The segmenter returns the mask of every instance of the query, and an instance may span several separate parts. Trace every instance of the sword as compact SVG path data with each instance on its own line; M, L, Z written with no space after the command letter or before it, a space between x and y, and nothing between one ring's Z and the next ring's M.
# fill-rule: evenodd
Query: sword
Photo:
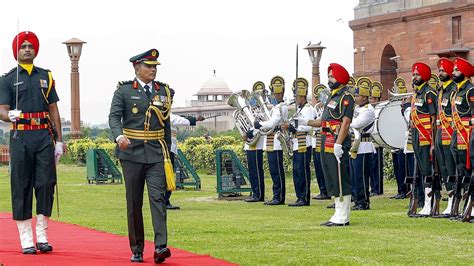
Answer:
M337 161L338 180L340 193L339 194L340 199L339 200L342 204L343 200L342 183L341 171L341 167L340 165L341 163L339 157L335 156Z
M18 54L16 58L17 59L16 78L16 83L14 84L15 88L15 93L16 93L15 97L16 101L15 103L15 107L14 111L18 111L18 105L19 85L21 84L19 81L19 63ZM19 42L18 38L19 34L19 17L17 17L17 34L16 39L17 37L16 47L16 51L20 50L19 49ZM14 125L14 133L13 138L16 139L18 138L17 131L17 123L15 120Z

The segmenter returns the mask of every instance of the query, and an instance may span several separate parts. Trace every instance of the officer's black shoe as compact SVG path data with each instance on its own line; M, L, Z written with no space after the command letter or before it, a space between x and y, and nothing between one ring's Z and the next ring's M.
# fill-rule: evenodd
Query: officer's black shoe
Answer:
M288 204L289 207L297 207L308 206L310 205L309 202L307 202L301 199L298 199L296 202Z
M134 252L130 260L132 262L138 263L142 263L143 261L143 253L139 252Z
M370 209L369 205L364 205L360 204L362 205L356 205L351 208L351 209L355 211L358 210L368 210Z
M406 198L406 194L399 194L395 196L395 199L405 199Z
M23 248L22 250L22 254L37 254L37 252L35 248L36 247L30 247L26 248Z
M381 195L379 193L375 192L371 192L370 195L370 197Z
M243 201L248 202L257 202L261 201L257 198L253 197L248 197L250 198L247 198Z
M271 201L268 201L263 204L266 205L283 205L285 204L284 201L280 201L276 199L272 199Z
M179 206L171 205L173 204L168 204L167 206L166 204L166 209L171 210L178 210L181 208Z
M329 221L325 223L320 224L323 226L331 227L335 227L348 226L350 225L350 222L347 222L342 224L338 223L334 223Z
M446 202L450 199L446 197L445 197L441 199L443 200L441 201L446 201Z
M53 251L53 247L47 243L38 243L37 242L36 247L40 252L44 253Z
M154 262L158 264L158 263L162 263L168 258L171 256L171 252L168 248L164 247L166 248L156 248L154 254Z
M336 208L335 207L335 203L333 203L329 205L326 207L329 209L333 208L332 209Z
M322 194L322 193L317 195L313 197L312 198L312 199L319 200L327 200L332 198L330 197L326 194Z
M440 214L438 215L432 216L432 218L446 218L446 219L451 217L450 214Z

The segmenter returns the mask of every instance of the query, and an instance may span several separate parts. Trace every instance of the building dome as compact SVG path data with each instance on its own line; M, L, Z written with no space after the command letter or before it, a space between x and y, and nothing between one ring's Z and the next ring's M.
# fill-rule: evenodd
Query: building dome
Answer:
M225 80L219 77L214 76L214 77L210 79L205 81L202 85L200 90L198 91L196 95L227 95L232 94L232 92L229 88Z

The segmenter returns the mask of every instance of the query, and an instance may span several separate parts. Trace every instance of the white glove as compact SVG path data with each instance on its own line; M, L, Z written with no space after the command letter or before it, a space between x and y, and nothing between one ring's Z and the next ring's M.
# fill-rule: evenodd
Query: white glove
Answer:
M16 122L20 116L21 112L21 110L9 110L8 112L8 116L11 122Z
M334 154L339 164L340 162L340 158L342 157L343 153L342 145L340 144L335 143L334 146Z
M63 143L61 142L56 142L55 147L55 153L54 151L56 165L57 165L64 151Z

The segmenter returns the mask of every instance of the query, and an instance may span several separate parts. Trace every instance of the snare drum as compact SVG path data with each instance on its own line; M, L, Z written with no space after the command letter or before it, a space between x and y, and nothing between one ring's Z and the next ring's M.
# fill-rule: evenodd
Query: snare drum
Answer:
M375 107L375 120L372 135L372 139L378 144L383 147L388 148L403 149L405 145L405 133L407 130L407 124L402 114L401 109L402 105L402 101L397 100L395 101L387 101L378 103Z

